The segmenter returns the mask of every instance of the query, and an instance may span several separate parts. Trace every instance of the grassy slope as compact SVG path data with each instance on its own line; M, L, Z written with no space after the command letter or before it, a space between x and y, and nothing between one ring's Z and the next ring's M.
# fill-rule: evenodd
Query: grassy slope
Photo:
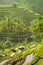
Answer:
M34 65L43 65L43 59L41 59L38 61L39 62Z

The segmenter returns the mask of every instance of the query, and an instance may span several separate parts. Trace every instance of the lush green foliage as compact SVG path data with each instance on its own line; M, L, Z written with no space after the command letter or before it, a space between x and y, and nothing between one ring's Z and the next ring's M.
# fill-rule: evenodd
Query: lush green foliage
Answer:
M32 34L32 36L35 40L40 41L43 39L43 17L38 18L40 19L32 20L34 21L30 23L30 25L29 29Z
M33 54L33 56L30 62L26 64L29 65L43 65L43 15L42 17L43 13L43 6L42 5L43 1L41 0L22 0L24 1L20 0L7 0L3 1L5 0L0 0L0 3L3 4L11 4L9 5L0 5L0 61L2 61L8 59L9 59L7 63L4 64L7 65L5 64L14 65L22 65L22 64L25 60L27 55L32 54ZM13 53L13 57L12 55Z

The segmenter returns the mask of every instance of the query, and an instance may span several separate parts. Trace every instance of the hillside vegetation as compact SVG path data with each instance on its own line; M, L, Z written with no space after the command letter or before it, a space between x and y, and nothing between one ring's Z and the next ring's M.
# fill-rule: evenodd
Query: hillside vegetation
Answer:
M24 1L20 0L7 0L3 1L5 0L0 0L0 4L12 4L10 3L17 2L18 4L18 6L22 6L23 7L28 8L42 15L43 15L43 0L22 0Z
M42 0L22 0L24 1L20 0L7 0L3 1L5 0L0 0L0 65L43 65L43 4L42 6L43 2Z

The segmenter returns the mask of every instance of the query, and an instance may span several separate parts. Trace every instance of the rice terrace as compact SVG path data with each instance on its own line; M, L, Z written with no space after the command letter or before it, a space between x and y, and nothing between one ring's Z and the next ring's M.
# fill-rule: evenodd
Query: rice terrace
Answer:
M0 0L0 65L43 65L43 0Z

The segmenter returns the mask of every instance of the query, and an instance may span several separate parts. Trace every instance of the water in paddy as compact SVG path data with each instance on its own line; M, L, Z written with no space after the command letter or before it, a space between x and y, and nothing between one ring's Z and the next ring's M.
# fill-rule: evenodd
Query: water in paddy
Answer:
M5 60L1 62L0 61L0 65L2 65L6 63L9 59Z
M23 64L21 65L26 65L27 63L31 61L33 54L34 53L31 54L26 56L26 58Z

